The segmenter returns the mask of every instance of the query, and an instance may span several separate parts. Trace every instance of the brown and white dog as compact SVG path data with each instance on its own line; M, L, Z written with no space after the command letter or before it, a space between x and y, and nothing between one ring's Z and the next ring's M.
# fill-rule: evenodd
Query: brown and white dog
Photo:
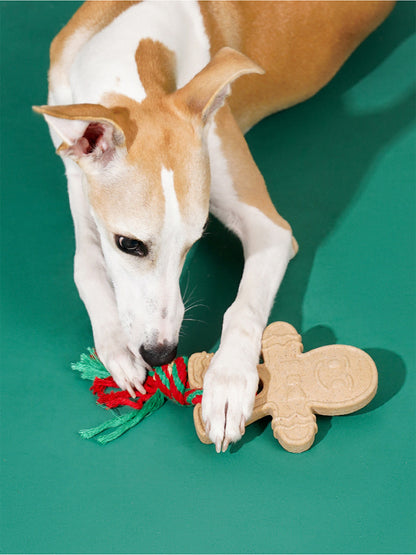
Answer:
M257 370L261 336L288 263L298 249L288 223L276 212L243 134L263 117L311 97L329 81L358 44L386 18L395 3L386 1L345 1L206 2L203 1L86 2L51 43L48 105L34 108L45 116L54 144L65 165L76 236L75 281L90 316L96 348L101 359L119 385L131 393L142 388L148 366L165 364L174 358L184 309L178 282L187 252L202 234L209 210L242 239L246 264L236 298L225 314L220 346L211 363L204 382L203 417L210 437L219 452L241 437L246 419L250 416L258 382Z

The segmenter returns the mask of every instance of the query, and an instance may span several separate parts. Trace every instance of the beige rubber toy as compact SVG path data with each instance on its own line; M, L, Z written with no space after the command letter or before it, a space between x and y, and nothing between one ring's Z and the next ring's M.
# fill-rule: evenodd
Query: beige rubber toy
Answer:
M256 397L252 417L248 420L247 425L268 415L272 416L272 428L275 437L286 450L295 453L300 453L310 448L313 443L318 429L315 414L326 415L344 415L357 411L369 403L376 394L378 379L376 366L371 357L358 348L344 345L333 345L318 348L304 354L301 337L289 323L276 322L271 324L265 329L262 340L262 356L264 363L258 365L259 381L259 391ZM197 353L191 356L188 363L189 383L192 388L202 388L204 375L213 354ZM200 403L194 407L194 422L199 439L204 443L212 443L205 432Z

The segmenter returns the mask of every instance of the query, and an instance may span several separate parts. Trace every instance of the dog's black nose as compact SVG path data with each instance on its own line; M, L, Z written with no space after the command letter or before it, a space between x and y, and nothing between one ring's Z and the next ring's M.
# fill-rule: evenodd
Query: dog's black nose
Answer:
M139 351L144 360L152 367L161 366L169 363L176 357L177 351L177 345L164 342L152 346L148 346L142 345Z

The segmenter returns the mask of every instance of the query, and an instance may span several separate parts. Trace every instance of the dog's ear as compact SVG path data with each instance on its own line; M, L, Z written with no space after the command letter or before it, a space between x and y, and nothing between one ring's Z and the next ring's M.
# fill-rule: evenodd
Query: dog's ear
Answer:
M205 124L224 103L226 98L231 92L230 84L242 75L251 73L264 74L264 70L250 59L236 50L228 47L224 47L218 51L209 63L186 85L174 93L175 100L186 107L191 113L199 115Z
M119 124L115 121L113 113L108 109L100 105L92 104L74 104L76 105L53 106L33 106L34 111L44 115L46 121L62 141L57 151L58 153L76 160L88 157L105 165L114 157L115 149L125 144L125 135Z

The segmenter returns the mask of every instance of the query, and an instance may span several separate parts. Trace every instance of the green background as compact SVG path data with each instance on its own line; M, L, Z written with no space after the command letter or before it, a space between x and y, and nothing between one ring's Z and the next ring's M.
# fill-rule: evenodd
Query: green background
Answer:
M286 453L275 440L267 420L250 426L243 440L224 455L216 455L212 446L201 445L194 432L191 409L170 404L106 448L79 438L77 430L101 422L109 416L96 405L87 385L69 367L92 342L89 322L72 280L74 241L62 163L54 154L44 121L31 112L31 105L46 102L49 42L80 4L72 2L14 2L1 4L1 293L1 551L13 553L240 552L379 552L415 552L415 296L415 63L414 2L400 3L388 21L356 51L331 84L308 102L265 120L249 133L248 142L281 213L290 221L300 245L299 255L291 263L270 318L287 320L303 333L305 349L336 342L359 346L373 357L379 369L379 392L370 406L351 416L318 419L319 431L313 448L301 455ZM185 322L180 352L185 354L212 347L218 339L223 313L235 295L242 266L241 248L236 240L214 220L206 237L199 243L183 277L194 302L201 303L188 316L202 322Z

